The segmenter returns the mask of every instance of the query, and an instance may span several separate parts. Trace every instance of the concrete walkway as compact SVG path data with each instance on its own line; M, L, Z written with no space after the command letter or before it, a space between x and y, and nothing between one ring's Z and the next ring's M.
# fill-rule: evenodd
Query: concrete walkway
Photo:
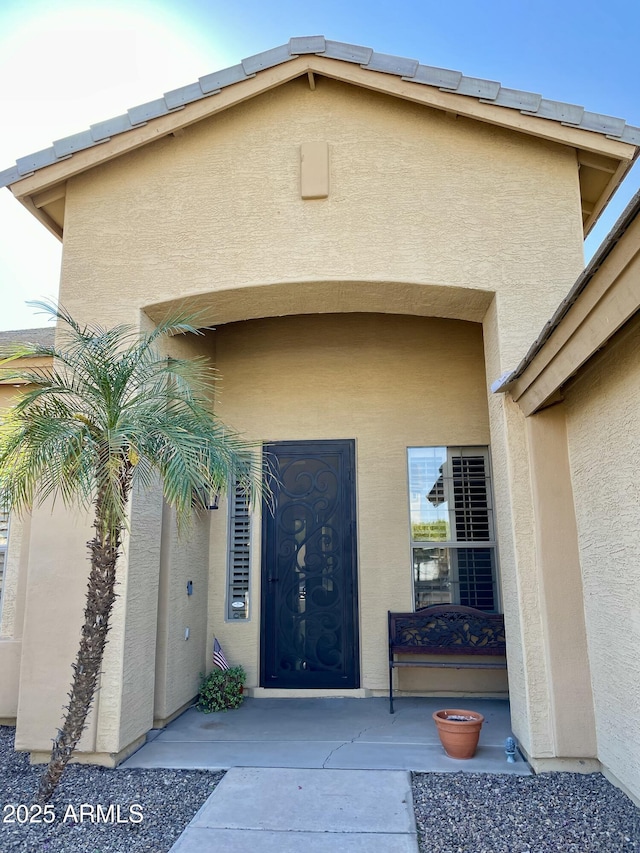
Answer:
M418 849L409 773L405 771L333 770L255 768L231 768L172 848L171 853L247 853L330 853L417 853Z
M148 743L121 765L122 769L145 768L225 769L226 775L172 848L172 853L205 853L216 850L288 853L304 849L306 853L353 853L418 853L409 772L480 772L530 774L530 767L519 757L515 764L506 763L504 741L511 734L508 702L496 700L429 698L401 698L395 701L396 713L390 716L387 699L330 699L247 699L239 710L206 715L191 709L163 730L150 733ZM486 717L475 759L459 762L444 755L431 715L436 709L469 707Z
M505 739L511 734L508 702L499 700L430 698L401 698L395 701L396 714L389 714L387 700L382 698L356 699L249 699L237 710L206 715L190 709L164 729L150 733L148 743L120 766L124 768L228 769L234 767L308 768L388 770L407 770L427 772L510 772L527 774L531 771L526 763L507 764L504 751ZM468 762L447 758L440 744L431 714L438 709L468 706L486 716L476 757Z

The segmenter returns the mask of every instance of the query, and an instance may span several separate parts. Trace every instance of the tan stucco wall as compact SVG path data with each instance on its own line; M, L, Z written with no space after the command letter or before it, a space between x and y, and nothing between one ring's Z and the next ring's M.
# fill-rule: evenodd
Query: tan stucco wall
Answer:
M264 441L349 438L356 440L356 474L361 652L361 686L383 692L388 684L387 610L412 610L412 600L407 467L407 446L489 443L481 328L479 324L411 317L353 314L324 316L305 316L232 324L216 331L217 366L223 378L218 410L226 421ZM253 548L251 621L224 623L226 555L226 512L213 513L212 579L209 602L210 634L216 633L231 661L245 665L250 687L258 684L260 573L260 548ZM433 671L421 679L421 687L434 683ZM504 677L492 689L504 692ZM458 678L457 691L470 683Z
M574 150L438 112L324 79L313 93L304 80L295 81L220 115L68 182L61 295L72 310L87 311L86 289L92 290L91 315L104 320L120 318L130 307L201 294L214 323L268 314L269 293L252 294L251 304L227 305L222 318L210 294L237 288L307 281L424 283L445 288L425 313L447 311L447 287L500 292L500 321L503 327L502 359L511 367L535 328L548 316L582 264L582 252L576 160ZM300 143L327 140L330 146L331 188L328 200L303 201L300 197ZM291 303L274 313L296 313L302 307ZM530 287L536 290L535 306L525 299ZM391 312L395 297L387 286ZM342 310L327 303L323 310Z
M548 703L546 711L552 736L551 756L566 758L595 758L597 753L592 689L586 638L583 591L567 442L564 407L560 403L534 415L526 420L535 517L536 575L539 592L539 608L544 642L540 649L546 672Z
M22 638L29 555L30 526L31 520L28 514L21 516L14 512L10 519L8 547L0 596L0 720L14 721L17 714L19 687L19 678L22 649ZM23 391L25 386L17 388L10 384L0 384L0 418L14 405ZM35 363L31 359L30 366Z
M10 384L4 384L0 383L0 415L12 407L18 398L19 390Z
M163 663L156 674L156 632L159 614L158 594L163 512L162 498L158 483L144 492L133 490L129 523L117 569L116 599L103 664L103 672L88 726L80 745L82 750L95 755L100 763L113 763L112 757L143 737L154 722L155 675L161 675L168 697L161 690L162 702L179 706L195 695L198 674L203 668L205 611L199 615L200 634L186 656L177 649L162 659ZM54 511L49 503L34 509L33 518L26 531L11 525L10 560L19 557L24 566L13 575L27 589L22 591L22 612L27 605L21 669L17 747L34 750L43 761L53 733L60 722L72 674L70 666L77 652L88 568L86 543L91 535L90 517L77 509L67 512L59 504ZM172 355L190 357L200 353L201 339L178 337L169 346ZM182 553L193 556L194 544L202 541L201 533L185 546L181 540ZM201 588L200 610L206 609L206 594ZM52 654L42 655L43 644L53 646ZM182 612L176 607L171 618L180 618ZM173 562L183 566L184 558L180 555ZM200 565L206 565L206 554L200 554ZM62 599L56 596L60 589L66 590ZM26 560L32 555L27 575Z
M535 667L540 655L530 655L526 646L526 638L532 633L531 616L537 609L537 600L530 595L533 543L530 535L532 508L527 478L522 476L523 464L526 472L527 457L523 419L508 399L491 394L487 387L490 425L497 535L501 567L501 582L507 643L512 726L514 732L521 742L530 743L533 735L530 709L533 705L531 699L536 688L544 690L544 672ZM483 325L484 329L486 371L488 376L500 375L502 361L497 305L495 299L486 314ZM515 526L518 522L519 536L515 537ZM529 665L531 659L534 664L533 670Z
M0 639L0 671L2 675L0 682L0 724L14 724L17 715L20 669L22 646L20 640Z
M141 307L193 298L205 312L202 322L218 324L253 317L307 313L374 311L483 320L488 369L476 407L486 424L486 383L517 363L583 265L576 157L574 150L322 79L313 93L303 79L290 84L68 182L60 301L80 320L139 323ZM147 535L157 551L143 558L117 602L103 682L97 750L115 753L148 724L153 677L138 682L140 651L155 648L161 502L155 499L152 516L138 532L143 555ZM532 677L540 624L534 612L522 623L523 590L534 555L530 492L516 484L525 426L495 398L490 405L491 444L505 455L497 467L495 481L500 547L506 573L504 604L515 648L531 658L531 670L523 669L516 701L523 728L531 728L533 741L546 738L530 722L544 673ZM321 411L315 405L286 412L284 396L264 424L256 417L264 404L256 399L253 413L242 401L236 382L253 383L262 375L260 361L249 353L251 366L228 377L221 359L225 391L237 397L221 399L220 414L257 439L271 422L272 438L346 435L357 427L348 395L342 394L346 412L333 403ZM361 593L384 598L384 608L408 604L408 596L376 568L407 554L405 486L401 505L386 506L386 523L396 531L376 551L362 540L361 564L375 567ZM331 155L329 198L304 202L300 197L300 144L327 140ZM368 494L382 493L375 476L398 484L407 467L396 437L395 451L381 455L381 445L359 442L358 462ZM363 679L382 685L383 671L374 660L385 643L384 627L363 626ZM23 743L49 739L38 696L32 691L21 700L25 719ZM25 640L32 663L44 638L35 607L27 617ZM81 604L73 597L69 619L57 632L62 647L74 648ZM431 439L422 423L409 443L481 441L447 428ZM65 554L76 572L84 570L86 530ZM39 535L32 559L39 566L50 560L51 541ZM328 370L316 392L327 395L337 380ZM405 405L413 390L392 386L390 393ZM54 540L64 544L67 524L59 518ZM415 349L428 351L429 341L418 339ZM330 362L342 382L342 364ZM438 371L449 369L435 353ZM245 646L255 655L255 635ZM48 597L57 590L49 575ZM247 342L260 353L259 340ZM397 375L407 381L406 365ZM63 677L54 667L50 679Z
M629 790L640 798L640 722L637 711L640 682L637 663L637 651L640 646L640 539L638 535L638 508L640 504L640 434L638 430L638 412L640 408L640 325L637 321L590 363L566 394L568 439L582 567L587 632L595 705L598 756L603 765Z
M9 541L1 601L0 628L0 719L12 721L16 718L19 692L19 678L22 650L22 639L28 570L31 518L27 514L23 519L14 514L10 522Z
M198 611L194 624L195 638L160 655L156 669L156 630L160 615L164 620L163 627L175 634L176 626L186 615L176 600L159 602L161 544L168 543L177 553L164 559L176 578L174 591L183 586L179 572L187 573L190 559L198 562L200 576L206 574L208 521L194 524L191 537L176 538L174 524L168 523L167 533L163 539L163 501L158 482L145 491L133 490L129 516L129 530L125 535L117 569L116 601L112 614L99 688L79 750L94 755L99 763L113 764L116 756L141 739L154 723L156 702L161 703L168 716L196 694L198 674L204 669L206 610L206 583L199 583ZM30 749L38 760L46 760L52 736L60 723L72 675L71 664L77 654L89 563L86 544L91 535L90 514L49 503L35 508L26 536L12 537L11 550L20 543L23 562L26 548L30 558L28 569L17 573L21 582L28 577L25 626L20 668L20 689L18 703L17 749ZM171 354L194 356L203 344L198 337L187 342L181 338L171 342ZM156 677L161 678L156 690Z
M207 616L209 581L209 541L211 524L209 512L194 513L189 526L178 530L174 513L164 503L162 510L159 567L154 697L154 725L162 725L197 695L200 677L206 668L206 651L209 646L207 635ZM208 359L206 373L209 381L215 389L218 377L215 373L215 346L211 335L178 335L167 341L167 353L176 358L192 359L204 356ZM187 581L193 581L193 595L187 596ZM189 628L189 639L185 640L185 630ZM148 625L147 632L155 631ZM143 542L146 534L141 536Z
M177 531L174 514L165 504L163 514L158 611L158 633L157 637L154 718L156 725L160 725L197 694L200 674L206 671L205 651L209 648L207 616L209 581L209 541L210 519L206 512L195 515L189 530ZM193 594L187 595L187 583L192 582ZM184 639L187 628L190 636Z
M490 394L488 390L497 527L508 656L509 688L512 730L521 745L530 756L553 756L553 731L550 713L551 700L549 674L546 666L545 641L542 614L542 587L537 565L535 532L536 526L530 457L525 417L508 396ZM485 354L488 376L498 376L502 368L501 339L497 304L493 303L487 313L484 323Z
M62 719L62 710L72 677L71 666L78 648L88 569L86 545L90 528L88 516L80 512L68 513L59 501L54 507L49 500L45 505L34 509L30 531L28 581L26 596L20 675L16 745L18 749L50 749L52 738ZM89 750L95 749L95 713L91 713L89 728L83 736L82 747ZM95 707L99 709L99 697Z
M21 521L14 515L10 522L10 536L4 575L0 592L0 644L3 639L11 639L14 635L16 616L15 611L17 603L16 598L17 594L18 576L16 569L20 548L17 542L21 537ZM4 384L0 383L0 420L19 398L20 391L11 384ZM0 687L0 697L7 692L7 688ZM0 716L9 716L2 713L0 707ZM0 655L4 653L0 645Z

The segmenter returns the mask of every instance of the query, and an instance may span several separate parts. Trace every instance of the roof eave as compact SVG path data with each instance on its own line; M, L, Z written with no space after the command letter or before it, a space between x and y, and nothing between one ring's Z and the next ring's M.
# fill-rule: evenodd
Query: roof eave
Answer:
M640 296L632 282L637 281L637 274L640 269L640 191L630 202L585 269L581 274L516 369L497 380L492 387L493 393L509 393L526 415L531 415L561 398L564 386L586 362L612 338L640 309Z
M45 207L33 202L33 196L59 186L72 177L239 104L310 72L449 113L491 124L544 139L607 158L616 165L604 192L595 201L585 225L586 230L591 228L632 163L639 149L633 144L595 132L534 115L428 85L422 85L397 73L372 70L356 63L314 54L305 54L266 68L248 77L159 116L36 170L8 184L12 192L55 236L61 237L62 228L47 212Z

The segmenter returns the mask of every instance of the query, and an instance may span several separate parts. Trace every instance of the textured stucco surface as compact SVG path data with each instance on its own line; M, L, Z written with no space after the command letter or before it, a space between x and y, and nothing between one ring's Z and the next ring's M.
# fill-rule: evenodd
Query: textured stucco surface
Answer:
M27 541L24 536L16 537L12 549L20 543L22 563L27 546L32 556L29 568L19 701L18 746L44 754L60 721L72 675L70 666L77 652L88 570L86 543L91 535L90 516L76 510L67 513L59 503L54 509L49 504L35 509ZM96 754L100 763L110 763L110 755L119 753L140 738L153 726L156 685L156 636L159 613L158 593L160 573L163 509L161 489L157 482L152 488L132 493L129 522L117 568L116 600L112 614L99 687L87 729L80 744L81 751ZM195 635L186 653L177 643L161 660L160 670L163 707L171 706L170 714L197 693L197 677L204 664L206 613L206 582L200 584L199 613L194 625ZM184 574L193 558L201 575L206 575L208 523L199 522L190 541L179 540L173 561ZM175 584L176 599L164 603L174 637L184 616ZM172 354L195 355L201 343L199 337L188 343L181 339L171 343ZM175 537L174 525L169 524L168 542ZM26 582L26 564L17 577ZM11 683L7 670L7 694ZM64 590L64 596L56 598L59 590ZM7 707L14 700L7 695Z
M78 649L89 564L86 545L91 533L90 516L77 510L68 512L59 503L53 507L48 503L34 510L30 538L29 584L27 589L18 710L17 747L38 751L47 750L61 719L72 675L71 666ZM161 504L158 496L148 495L133 498L130 523L132 534L126 536L117 568L116 603L113 610L99 688L80 747L87 752L116 753L151 728L153 717L154 668ZM64 596L57 597L57 590L64 590Z
M130 535L126 537L119 569L121 605L114 613L114 641L110 641L109 651L121 655L121 666L109 665L109 660L105 657L105 672L101 689L101 716L97 750L101 752L118 752L151 728L153 722L156 637L161 533L162 529L162 502L160 485L156 482L151 489L133 493L130 510ZM108 714L114 733L107 736L108 727L102 724ZM118 708L118 715L111 718L112 708Z
M12 722L16 719L18 703L20 666L22 650L22 642L9 639L0 639L0 671L2 675L0 682L0 720Z
M22 638L28 562L29 556L30 517L27 513L21 516L14 512L10 519L8 548L5 560L3 583L0 595L0 719L11 720L15 719L17 713L20 665L22 652ZM0 417L13 406L22 392L10 384L0 385Z
M6 411L14 405L20 391L12 385L6 384L0 384L0 414L5 411Z
M540 582L536 568L534 511L525 420L518 407L502 395L493 395L487 387L491 433L491 445L501 578L501 586L506 632L512 731L529 754L551 755L553 739L549 713L550 699L544 651L545 642L541 617ZM493 302L487 312L484 323L485 356L488 376L499 375L501 360L501 342L497 302Z
M91 529L88 517L81 512L68 513L60 502L53 506L50 501L33 510L30 536L30 553L20 673L20 687L16 736L16 747L20 749L49 750L52 738L60 724L72 674L71 665L78 647L88 571L86 544ZM91 751L95 748L95 708L88 729L83 736L82 747Z
M19 691L19 676L22 651L22 639L28 566L31 517L27 515L23 519L14 514L10 526L10 537L5 569L2 597L2 611L0 615L0 719L12 719L16 717Z
M165 720L197 694L200 674L206 670L205 650L209 647L207 631L209 533L210 521L207 512L195 516L190 529L178 532L174 513L165 505L163 516L156 667L154 718L159 721ZM194 585L192 595L187 595L188 580ZM185 631L188 627L189 639L185 640Z
M174 512L164 504L162 510L160 550L154 697L154 719L158 724L166 720L197 694L200 674L205 671L209 641L207 637L207 618L209 579L209 541L211 524L208 512L193 515L190 526L178 531ZM212 385L216 386L214 341L210 334L174 336L168 343L167 351L172 357L191 359L205 356L208 360L206 372ZM190 579L193 584L193 595L187 596L186 585ZM189 628L189 639L185 640L185 628Z
M526 420L535 510L536 565L540 581L540 608L543 626L544 649L550 705L549 712L553 737L553 755L557 757L595 758L597 753L591 679L586 640L583 593L573 495L568 454L564 406L556 404Z
M541 609L541 581L536 563L534 506L531 490L531 475L524 417L515 404L506 398L496 412L491 405L492 427L492 457L494 465L504 612L507 642L512 723L514 733L529 754L547 756L553 755L553 740L550 715L550 689L545 661L545 640Z
M523 435L523 426L509 416L508 400L501 396L492 395L487 387L489 417L490 421L492 468L494 480L494 498L496 510L496 531L501 569L501 591L508 651L508 663L512 726L514 733L520 741L528 744L531 740L528 709L529 690L524 660L525 644L523 617L520 595L520 573L515 569L518 565L516 547L522 540L515 537L514 516L511 501L516 484L511 483L512 470L509 463L510 454L514 453L512 434ZM494 299L485 316L483 325L486 372L490 376L499 375L501 360L497 305ZM519 507L524 505L526 513L530 511L525 493L518 501ZM515 456L521 462L520 446L516 445ZM526 542L527 551L531 546ZM514 425L510 431L509 424Z
M23 539L23 520L14 513L10 521L9 539L2 586L0 593L0 655L7 655L7 672L12 665L8 662L16 655L15 648L3 652L2 644L3 640L11 640L21 635L22 626L20 622L18 611L21 603L19 599L20 576L19 569L21 559L26 559L28 555L28 542ZM21 391L10 384L0 384L0 418L13 406L19 397ZM4 685L0 687L0 700L3 705L15 705L17 701L17 681L9 676ZM0 716L9 717L0 706ZM4 664L0 663L0 672L5 673Z
M260 285L316 281L413 283L501 292L502 358L511 367L532 333L547 318L581 267L582 256L576 160L574 150L464 119L452 119L439 112L323 79L313 93L301 79L186 130L183 136L166 138L68 182L62 286L65 303L85 311L87 287L92 290L92 314L103 320L122 316L127 307ZM331 151L331 191L328 199L303 201L299 192L299 150L301 142L328 140ZM218 323L215 299L208 299L210 320ZM536 288L535 306L526 298L527 288ZM290 305L286 313L299 313L301 306Z
M603 765L638 797L640 790L640 721L637 711L640 682L637 663L640 644L640 539L638 535L638 509L640 505L640 434L638 430L640 383L640 324L636 320L625 336L607 347L576 380L566 395L568 437L583 578L586 622L595 707L598 756Z
M230 347L241 327L220 327L216 338L231 348L217 358L223 377L219 414L255 439L355 437L358 441L361 597L383 612L410 604L408 561L405 446L412 443L488 443L487 383L516 364L583 266L577 166L574 150L320 78L313 93L304 80L295 82L68 181L60 300L80 320L140 323L144 306L174 305L188 299L205 311L201 321L214 324L262 316L354 312L335 316L335 323L355 323L341 347L349 361L331 352L316 353L324 338L291 336L285 325L279 342L246 332L243 347ZM532 722L531 708L545 708L545 671L537 648L540 637L530 489L521 477L527 466L523 423L495 397L490 410L506 619L517 670L511 687L514 712L529 744L546 750L548 725L541 710ZM155 686L141 660L155 652L161 504L156 500L132 535L129 563L114 616L99 712L100 750L116 752L147 725ZM38 515L44 531L31 540L35 578L44 574L26 616L27 663L42 677L36 654L48 629L38 622L47 597L50 604L67 595L54 581L53 562L64 548L64 584L84 571L86 532L74 533L74 522L58 517L55 531ZM220 632L230 659L255 662L248 670L255 684L258 628L257 613L248 625L222 623L224 561L216 550L211 559L208 633ZM430 336L414 333L413 347L391 335L392 323L366 335L357 312L393 313L402 325L410 314L481 321L489 308L484 330L488 366L486 376L479 327L454 324L436 349ZM331 157L330 197L306 202L299 197L299 153L302 142L327 140ZM385 622L361 609L363 682L384 689ZM20 700L24 715L22 743L48 741L49 721L37 691L27 688ZM57 628L61 660L70 661L78 637L73 619ZM464 371L462 351L451 347L463 328L477 329L474 356ZM64 695L67 681L62 664L49 668L52 700ZM217 549L227 533L222 511L211 521ZM64 603L81 613L81 594ZM365 536L375 517L379 528ZM423 365L416 378L411 365ZM385 499L390 486L397 499Z

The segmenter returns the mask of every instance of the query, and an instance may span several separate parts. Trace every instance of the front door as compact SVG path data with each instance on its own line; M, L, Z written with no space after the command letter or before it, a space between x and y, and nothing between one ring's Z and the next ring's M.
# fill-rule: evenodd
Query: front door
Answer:
M264 446L275 476L272 486L273 493L263 506L262 573L261 686L266 687L315 688L354 688L359 687L355 511L355 443L351 440L337 441L278 442Z

